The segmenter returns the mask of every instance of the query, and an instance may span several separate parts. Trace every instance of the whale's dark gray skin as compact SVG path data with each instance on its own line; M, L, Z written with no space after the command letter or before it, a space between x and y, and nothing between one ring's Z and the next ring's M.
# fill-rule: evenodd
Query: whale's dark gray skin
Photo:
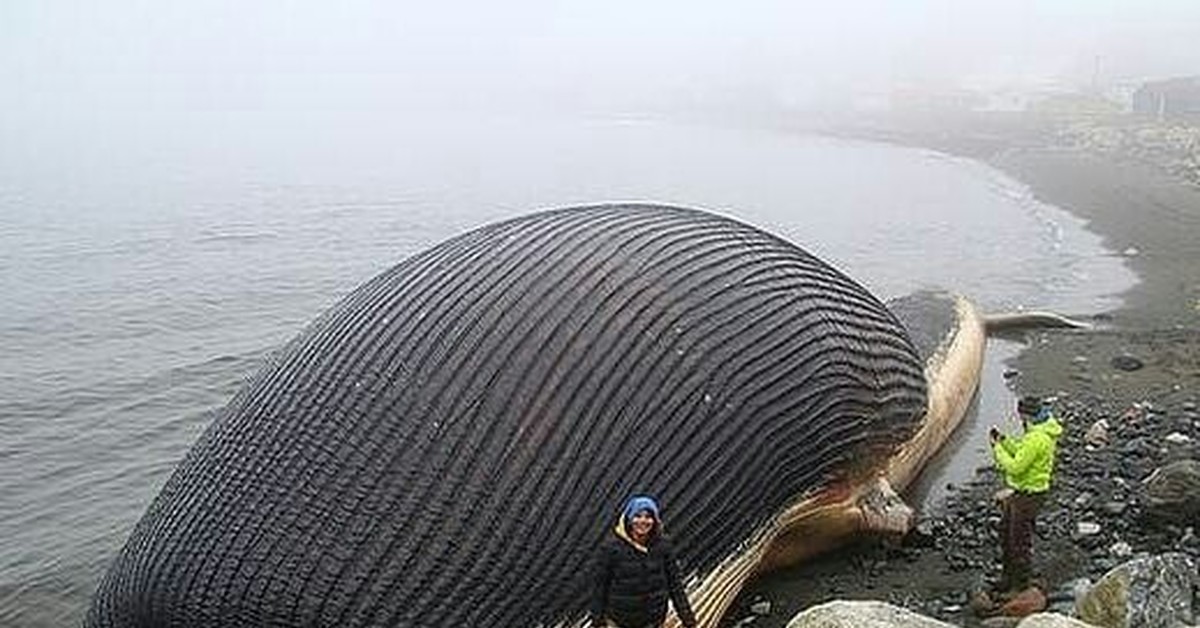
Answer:
M185 457L132 532L93 596L87 626L535 626L573 623L586 612L592 552L610 531L618 506L631 491L656 493L692 586L740 551L779 511L854 477L874 474L919 426L927 406L923 364L895 317L866 289L791 243L744 224L702 211L626 203L548 211L478 228L405 260L354 291L279 352L228 405Z

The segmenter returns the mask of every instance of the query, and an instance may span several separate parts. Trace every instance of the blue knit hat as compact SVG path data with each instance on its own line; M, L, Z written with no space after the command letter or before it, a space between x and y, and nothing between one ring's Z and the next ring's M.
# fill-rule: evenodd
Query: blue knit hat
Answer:
M623 519L628 522L639 512L644 511L649 511L657 522L660 519L659 514L659 508L656 502L652 497L644 495L636 495L629 498L626 503L623 512Z

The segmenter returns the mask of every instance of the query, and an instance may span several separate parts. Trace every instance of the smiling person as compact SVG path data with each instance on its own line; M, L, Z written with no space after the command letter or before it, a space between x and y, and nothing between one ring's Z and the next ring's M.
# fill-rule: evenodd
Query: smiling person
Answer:
M603 545L596 560L594 594L590 611L592 627L614 625L623 628L647 628L660 626L666 618L668 598L683 626L693 628L697 624L680 579L677 562L669 540L663 534L658 505L653 498L641 494L628 499L610 538Z

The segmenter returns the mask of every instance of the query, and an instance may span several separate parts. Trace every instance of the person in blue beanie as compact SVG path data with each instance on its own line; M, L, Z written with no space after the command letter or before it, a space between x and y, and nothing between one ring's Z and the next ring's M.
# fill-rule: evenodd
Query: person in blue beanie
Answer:
M651 496L635 495L628 499L611 535L601 548L595 564L595 578L590 615L591 626L596 627L614 625L620 628L648 628L661 626L666 618L669 599L683 627L694 628L697 624L682 584L674 551L668 539L663 533L658 504Z

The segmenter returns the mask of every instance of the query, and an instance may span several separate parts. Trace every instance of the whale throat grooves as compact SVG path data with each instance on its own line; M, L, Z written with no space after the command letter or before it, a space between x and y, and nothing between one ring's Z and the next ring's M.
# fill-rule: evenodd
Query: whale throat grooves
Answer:
M654 493L664 506L665 527L688 574L703 574L743 547L752 534L784 508L843 479L873 471L919 426L926 404L922 362L895 317L864 288L799 247L757 228L707 212L656 205L614 204L541 212L474 229L406 259L353 291L272 356L194 445L134 529L94 595L88 626L214 625L363 626L548 625L580 617L587 607L592 553L610 532L620 504L632 491Z

